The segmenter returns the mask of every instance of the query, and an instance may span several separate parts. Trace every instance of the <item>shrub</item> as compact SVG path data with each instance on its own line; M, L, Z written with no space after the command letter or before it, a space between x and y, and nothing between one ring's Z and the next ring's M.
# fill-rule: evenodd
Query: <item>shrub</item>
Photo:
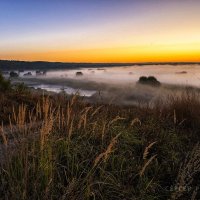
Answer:
M76 72L76 76L82 76L84 74L81 72Z
M32 76L32 73L30 72L28 72L23 75L25 76Z
M15 92L18 94L28 94L30 92L28 87L23 83L19 83L15 85L14 88Z
M10 72L10 77L18 77L19 76L18 73L17 73L13 71Z
M142 83L146 82L148 80L147 77L143 76L139 78L139 82Z
M162 84L153 76L151 76L147 77L143 76L141 77L140 77L138 82L139 84L143 84L153 86L159 86Z
M7 91L11 89L11 85L10 81L5 79L1 73L0 71L0 91L3 92Z

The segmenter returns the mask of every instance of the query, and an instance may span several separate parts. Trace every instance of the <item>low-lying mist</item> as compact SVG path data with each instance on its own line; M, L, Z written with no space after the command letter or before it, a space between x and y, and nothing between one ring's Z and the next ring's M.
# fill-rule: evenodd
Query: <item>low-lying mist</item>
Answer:
M72 79L52 78L38 79L32 78L30 79L24 79L23 81L30 86L35 84L40 85L46 85L51 86L55 88L55 84L59 87L68 88L73 88L76 92L84 91L85 93L90 92L86 100L90 102L109 103L127 105L150 104L152 105L159 100L163 101L170 96L180 96L183 92L192 90L200 93L200 89L193 87L168 84L162 84L158 87L156 87L140 84L134 81L131 83L123 83L123 84L115 82L108 83L102 82L93 81L86 79ZM83 96L86 96L83 92Z
M169 96L178 96L189 88L198 92L199 92L198 86L199 86L200 69L199 65L180 65L176 66L172 65L157 65L151 66L134 66L98 68L87 68L72 70L61 70L47 71L44 76L36 76L34 71L31 72L32 76L25 76L23 75L26 71L20 74L20 78L16 82L24 81L27 85L37 88L48 89L46 90L57 92L64 91L70 94L77 91L89 101L128 105L149 104L154 104L160 99L164 100ZM154 87L137 83L137 82L141 76L154 76L162 84L158 87Z

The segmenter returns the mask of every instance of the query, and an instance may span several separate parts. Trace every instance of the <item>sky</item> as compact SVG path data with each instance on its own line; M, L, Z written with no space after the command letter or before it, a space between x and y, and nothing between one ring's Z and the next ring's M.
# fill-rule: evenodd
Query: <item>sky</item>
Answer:
M200 62L200 0L0 0L0 59L33 61L38 60L49 61L72 62L176 62Z

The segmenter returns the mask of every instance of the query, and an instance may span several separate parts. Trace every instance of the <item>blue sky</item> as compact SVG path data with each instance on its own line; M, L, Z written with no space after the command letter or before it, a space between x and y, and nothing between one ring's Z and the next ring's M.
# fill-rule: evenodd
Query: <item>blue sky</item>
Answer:
M190 0L139 0L75 0L0 0L0 58L24 58L31 59L31 54L35 54L53 52L65 51L69 53L69 51L80 50L114 48L131 48L140 46L159 45L170 45L178 43L185 44L200 43L200 14L199 10L200 6L200 1ZM61 60L68 60L67 56L61 58ZM33 59L37 59L36 55ZM25 55L30 53L30 56Z

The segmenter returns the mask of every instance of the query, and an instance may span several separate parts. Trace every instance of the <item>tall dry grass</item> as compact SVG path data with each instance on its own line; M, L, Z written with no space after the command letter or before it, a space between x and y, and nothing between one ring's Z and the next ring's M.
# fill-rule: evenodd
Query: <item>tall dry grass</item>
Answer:
M199 139L199 130L200 118L198 112L200 108L200 101L198 95L186 93L177 98L169 97L168 101L158 104L154 107L143 106L139 107L125 107L113 105L91 104L76 95L71 97L59 96L51 96L39 95L25 98L16 103L9 102L9 115L3 119L0 128L0 147L5 146L10 151L5 151L4 161L1 160L0 177L0 199L168 199L172 198L177 199L199 199L199 190L193 190L182 193L168 189L177 185L194 187L199 184L199 145L193 147Z

